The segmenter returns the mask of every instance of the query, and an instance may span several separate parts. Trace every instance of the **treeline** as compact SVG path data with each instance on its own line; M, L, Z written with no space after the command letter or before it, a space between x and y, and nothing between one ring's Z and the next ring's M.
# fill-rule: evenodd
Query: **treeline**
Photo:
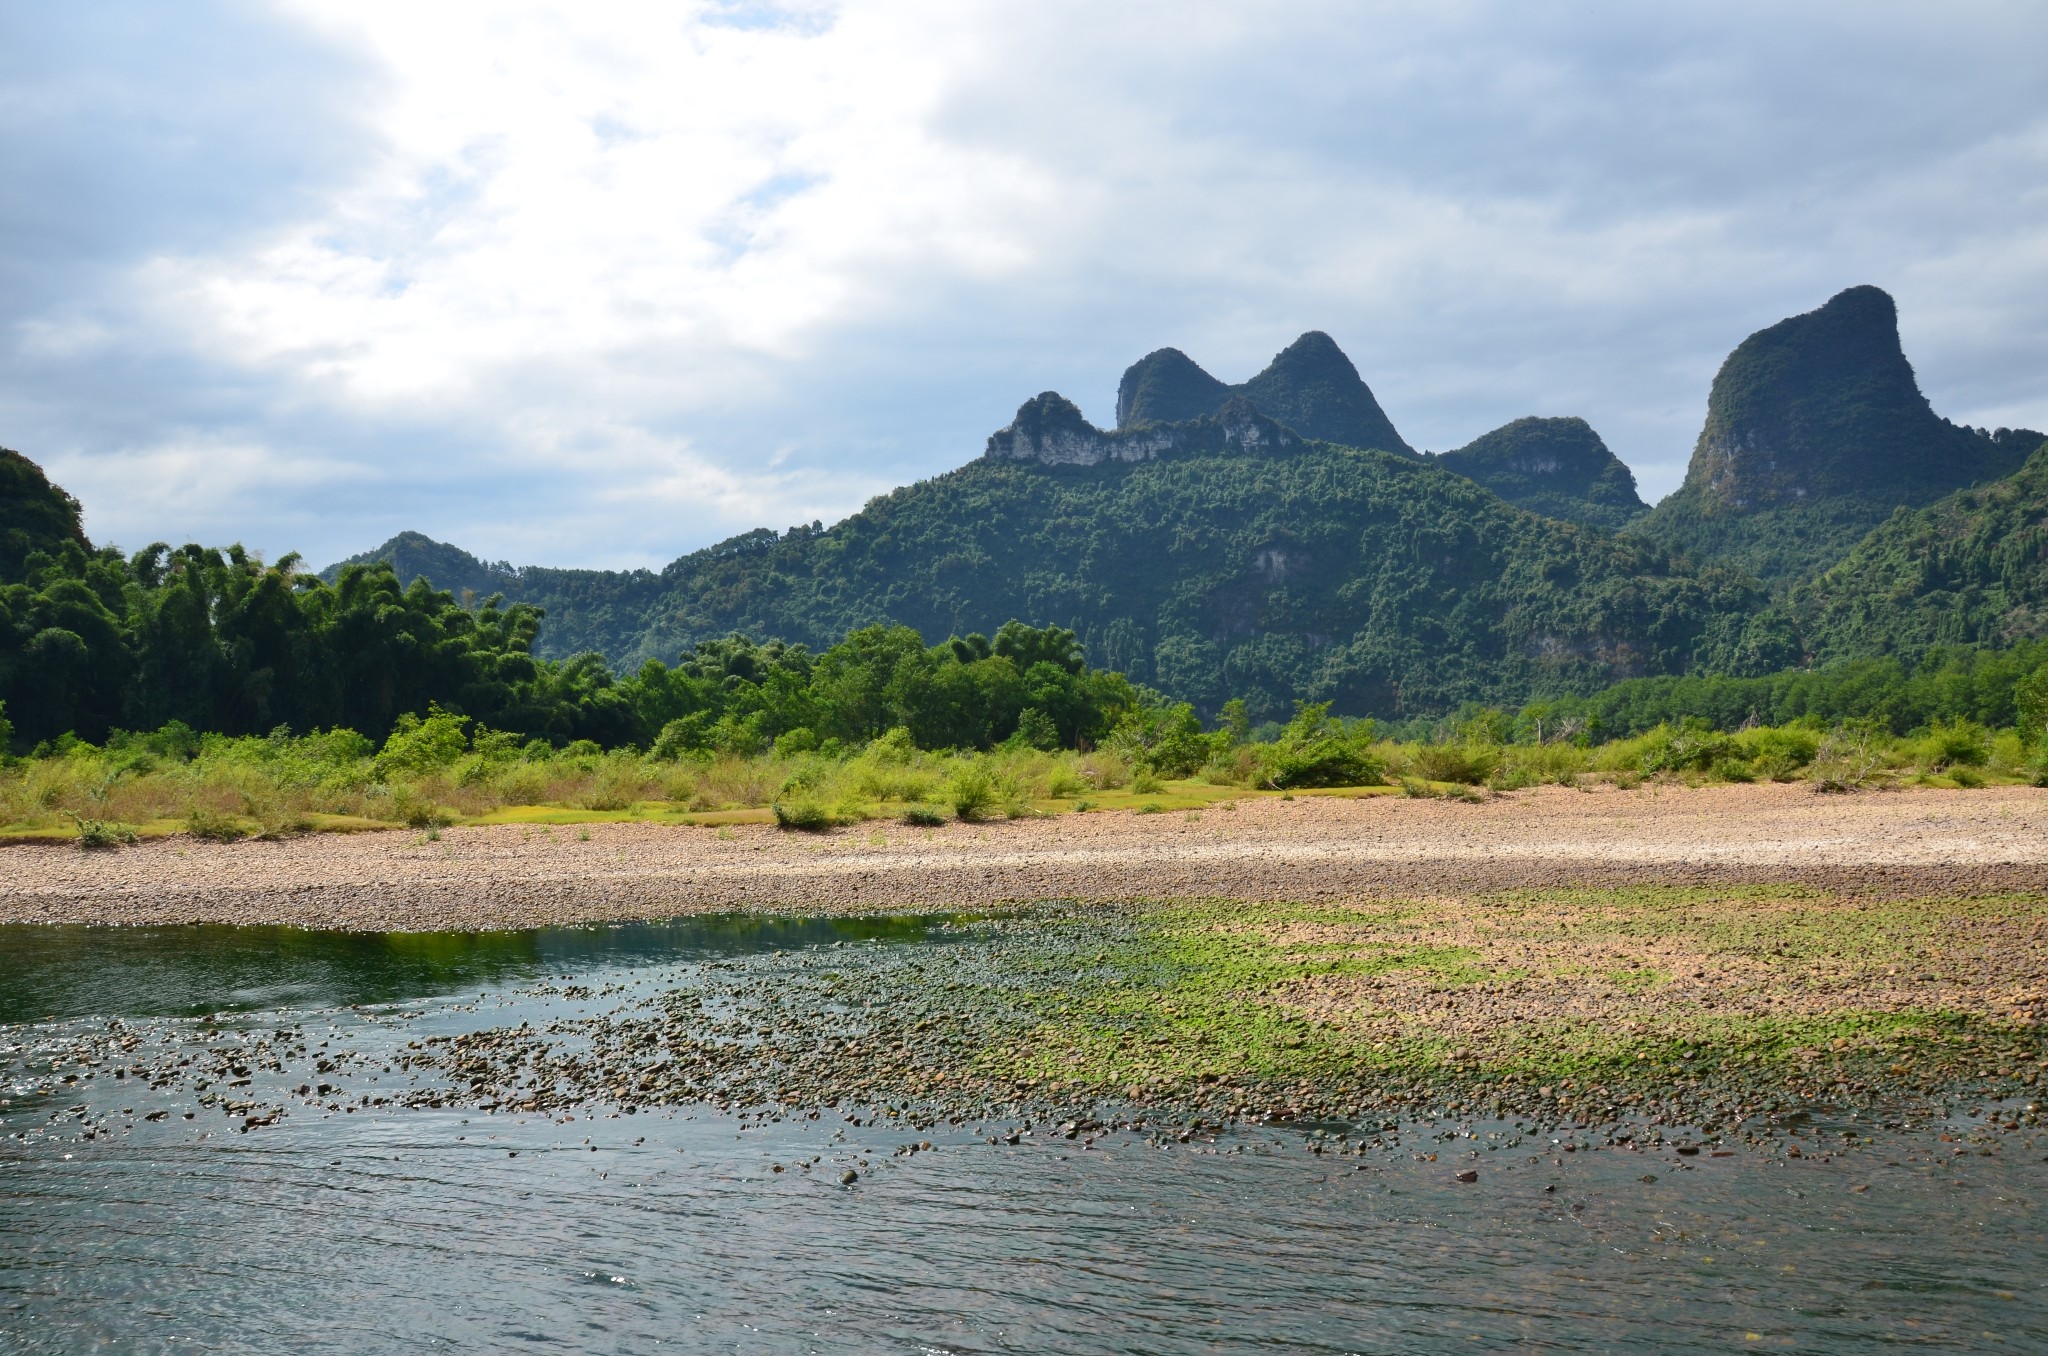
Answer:
M550 663L531 654L542 612L493 598L471 608L417 580L405 588L385 565L349 566L331 584L299 570L295 556L267 565L239 549L152 546L129 557L68 541L59 550L30 552L0 589L0 703L18 751L70 736L99 744L113 731L178 728L231 735L347 728L380 742L401 722L439 707L515 741L743 753L864 742L899 726L928 748L985 748L1017 738L1035 747L1073 747L1099 738L1145 699L1120 675L1089 669L1073 632L1008 623L991 638L974 634L931 647L909 627L867 626L822 652L734 637L687 649L673 667L654 661L620 678L595 654Z
M1546 721L1548 738L1569 732L1595 741L1633 736L1666 724L1700 723L1725 733L1756 726L1867 724L1898 737L1936 725L1969 722L1995 729L2016 728L2038 738L2043 701L2048 701L2048 640L2035 640L2006 648L1932 647L1913 660L1890 657L1850 661L1812 670L1788 670L1760 677L1679 676L1630 679L1592 695L1529 705L1516 718L1519 736L1527 739Z
M293 557L267 565L239 549L152 546L130 557L70 541L0 565L0 672L0 733L17 753L69 737L100 744L115 730L183 729L234 736L350 729L377 743L437 707L502 742L641 750L662 756L851 750L898 728L920 749L1093 748L1114 735L1148 761L1176 773L1202 764L1207 736L1192 709L1088 664L1074 631L1015 623L930 646L909 626L868 625L823 650L735 636L686 648L673 666L652 660L619 677L595 654L548 662L531 653L541 611L493 598L472 607L417 580L405 588L386 565L350 565L331 584L299 570ZM1729 732L1751 727L1864 725L1896 735L1962 722L2038 736L2048 695L2048 639L2003 648L1934 647L1914 659L1870 659L1754 677L1672 676L1627 680L1590 695L1533 702L1518 709L1468 706L1454 718L1381 724L1381 733L1423 742L1596 743L1687 724ZM1228 703L1218 725L1240 744L1252 734L1245 702ZM1254 742L1273 742L1283 728L1269 723Z

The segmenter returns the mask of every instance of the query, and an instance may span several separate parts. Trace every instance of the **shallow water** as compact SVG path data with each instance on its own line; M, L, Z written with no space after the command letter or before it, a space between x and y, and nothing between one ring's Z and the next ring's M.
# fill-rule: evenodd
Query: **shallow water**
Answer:
M1043 1128L991 1145L994 1124L912 1131L868 1115L760 1122L698 1109L628 1115L603 1107L572 1119L374 1106L402 1078L385 1067L424 1036L606 1010L740 957L769 968L818 946L932 946L949 934L923 921L726 919L633 927L446 936L321 934L282 929L0 929L0 1347L9 1350L558 1350L1084 1352L1567 1350L2048 1349L2048 1229L2034 1203L2048 1180L2042 1149L2013 1134L1989 1155L1938 1140L1944 1125L1823 1160L1604 1151L1563 1155L1503 1124L1408 1129L1404 1151L1351 1157L1314 1153L1304 1130L1247 1130L1181 1145L1127 1133L1084 1148ZM330 1076L373 1103L338 1112L298 1105L275 1123L239 1134L219 1099L274 1097L303 1077L322 1040L369 1057ZM132 1039L136 1066L150 1050L220 1050L241 1088L170 1078L160 1089L49 1055Z

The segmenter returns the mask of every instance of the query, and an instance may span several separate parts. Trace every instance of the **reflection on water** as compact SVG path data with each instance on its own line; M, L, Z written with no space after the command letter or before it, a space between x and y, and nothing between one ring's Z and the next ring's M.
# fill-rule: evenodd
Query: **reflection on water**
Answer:
M221 1012L391 1003L516 983L540 974L599 967L629 967L858 941L918 941L939 925L932 917L834 919L721 915L666 922L519 931L366 933L216 925L139 928L0 925L0 1023L49 1021L91 1016L154 1017Z
M1623 1351L2048 1349L2048 1240L2036 1202L2048 1172L2018 1138L1989 1156L1926 1135L1824 1160L1478 1151L1487 1137L1429 1142L1438 1162L1403 1153L1332 1161L1297 1133L1247 1132L1182 1144L1115 1135L1086 1150L1044 1128L992 1145L984 1125L915 1132L833 1114L762 1124L702 1112L545 1118L429 1111L305 1111L243 1135L178 1087L100 1071L71 1083L31 1058L76 1033L204 1041L234 1051L349 1043L374 1086L422 1036L487 1021L544 1024L567 1000L522 988L545 975L603 997L688 981L697 964L855 941L918 942L935 928L921 920L735 920L534 933L384 937L230 928L0 930L0 1036L17 1062L0 1121L0 1349L409 1351L440 1343L469 1349L960 1352L1461 1351L1517 1346Z

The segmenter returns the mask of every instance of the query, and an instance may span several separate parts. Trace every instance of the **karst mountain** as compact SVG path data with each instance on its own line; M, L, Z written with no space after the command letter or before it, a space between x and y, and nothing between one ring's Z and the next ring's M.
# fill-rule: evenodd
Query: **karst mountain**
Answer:
M1227 385L1175 348L1154 351L1124 373L1114 427L1099 427L1056 391L1034 396L960 468L889 493L836 525L754 531L681 557L660 571L597 571L490 563L414 532L326 571L372 560L475 600L499 594L546 608L538 651L559 658L592 651L626 667L734 631L820 646L872 621L909 624L934 641L1019 620L1074 628L1093 660L1210 710L1243 696L1260 716L1284 716L1297 700L1331 700L1342 714L1418 715L1592 687L1636 675L1757 671L1957 643L2001 645L2048 632L2048 456L2038 432L1960 428L1932 411L1900 346L1892 298L1861 286L1743 340L1719 369L1684 487L1647 510L1626 467L1582 418L1524 417L1440 455L1413 451L1349 359L1326 334L1305 334L1250 380ZM77 505L26 456L0 452L0 626L0 666L33 664L36 645L61 647L65 598L18 593L37 555L87 549Z

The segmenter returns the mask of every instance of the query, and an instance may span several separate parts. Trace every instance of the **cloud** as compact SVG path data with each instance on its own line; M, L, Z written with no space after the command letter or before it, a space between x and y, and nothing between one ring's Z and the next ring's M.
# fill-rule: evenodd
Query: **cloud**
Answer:
M1974 421L2047 423L2048 129L2034 64L2048 21L2027 7L1877 5L1808 15L1759 5L1525 7L1502 4L872 3L562 5L297 1L280 9L202 8L172 27L154 9L12 12L1 32L0 150L28 171L0 191L6 360L0 367L0 439L40 457L87 503L90 530L131 544L181 533L331 559L413 526L495 557L560 564L653 564L741 529L840 516L889 486L961 464L1027 395L1056 387L1106 421L1122 366L1168 342L1236 381L1308 327L1336 334L1412 443L1445 449L1522 413L1585 414L1655 493L1676 485L1718 360L1749 331L1865 280L1898 294L1909 349L1939 410Z

